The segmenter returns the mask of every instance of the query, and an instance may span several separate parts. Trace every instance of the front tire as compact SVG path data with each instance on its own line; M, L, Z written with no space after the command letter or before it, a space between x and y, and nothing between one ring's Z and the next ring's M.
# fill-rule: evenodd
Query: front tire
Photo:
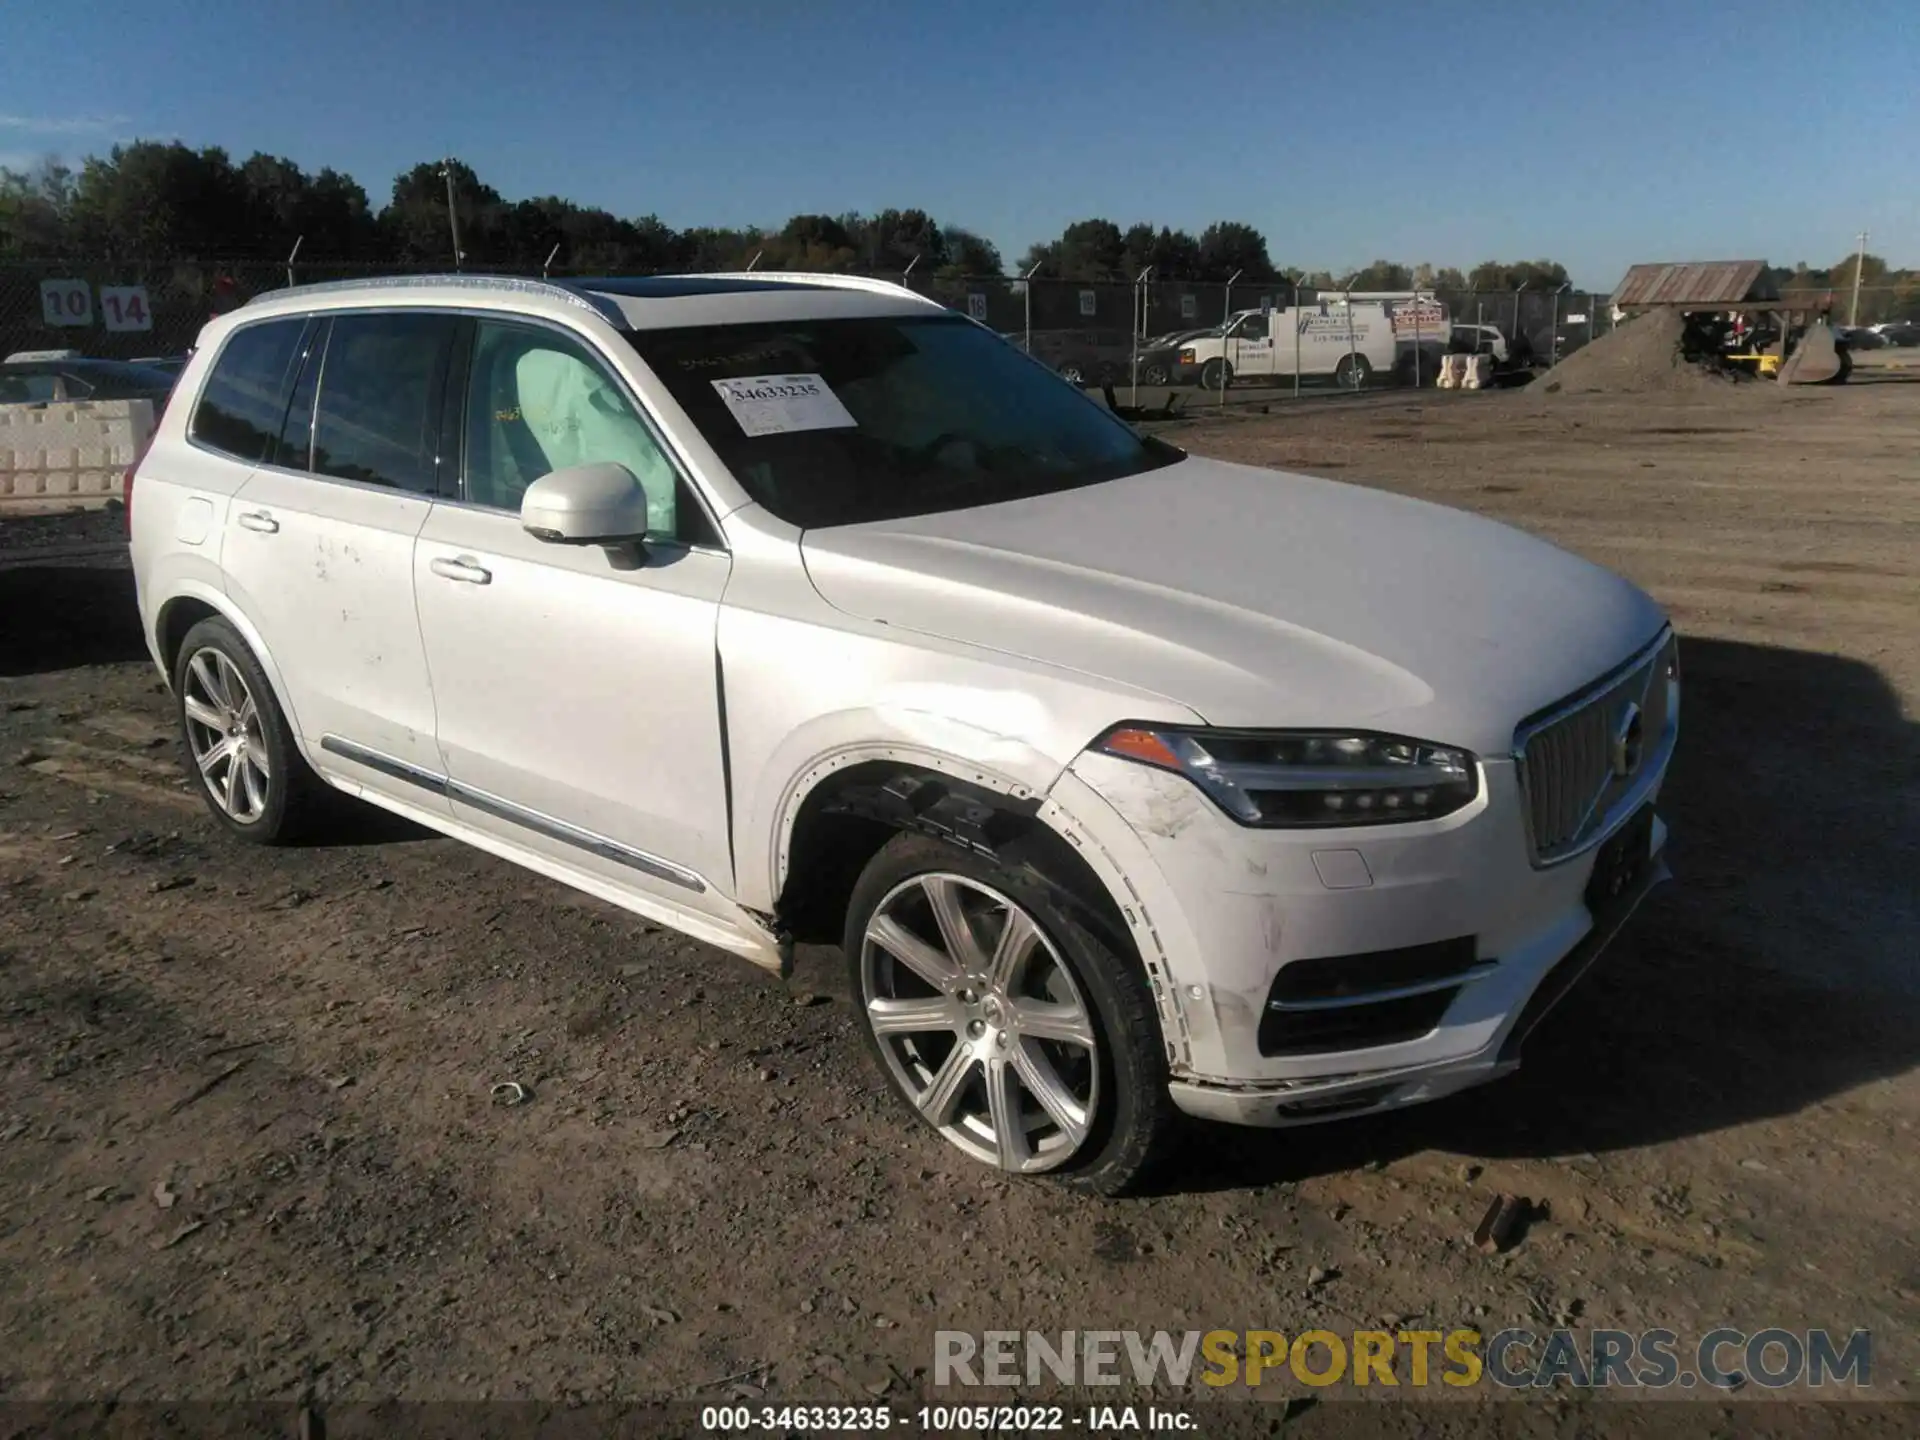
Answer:
M1036 864L1011 856L989 858L921 834L896 835L867 863L849 903L844 944L868 1045L892 1089L919 1118L966 1155L1015 1175L1042 1176L1104 1194L1121 1193L1141 1175L1176 1124L1154 1006L1138 965L1071 891Z
M1206 361L1200 372L1200 384L1205 390L1220 391L1232 383L1233 374L1231 365L1221 359L1216 358Z
M210 617L195 624L186 634L175 660L173 687L188 773L213 816L231 834L254 844L282 844L304 837L312 829L324 787L306 765L262 667L236 629L224 618Z
M1372 374L1372 367L1367 357L1355 353L1342 358L1336 367L1334 375L1337 384L1343 388L1356 391L1365 387Z

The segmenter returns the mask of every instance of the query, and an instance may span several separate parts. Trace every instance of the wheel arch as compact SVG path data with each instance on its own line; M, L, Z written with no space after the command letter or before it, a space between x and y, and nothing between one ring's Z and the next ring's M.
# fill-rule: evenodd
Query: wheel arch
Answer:
M205 618L220 618L231 624L251 651L268 678L277 704L286 718L295 747L311 762L282 674L258 631L225 594L197 583L187 583L158 606L154 621L154 651L170 687L181 646L191 628Z
M824 768L794 793L785 813L776 861L775 913L796 938L826 942L839 938L852 889L867 861L898 832L922 833L986 857L1030 859L1075 900L1084 918L1129 953L1134 949L1125 917L1110 888L1073 844L1042 817L1044 799L1026 786L1008 782L975 767L921 755L867 756Z

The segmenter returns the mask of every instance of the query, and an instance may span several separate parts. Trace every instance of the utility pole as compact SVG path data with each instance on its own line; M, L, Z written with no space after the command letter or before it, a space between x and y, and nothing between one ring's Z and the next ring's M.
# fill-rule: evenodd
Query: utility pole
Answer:
M456 198L451 156L443 162L441 174L445 180L451 237L456 271L461 270L464 257L460 245Z
M1867 231L1863 230L1858 237L1859 243L1853 280L1849 322L1849 328L1857 326L1859 301L1866 248L1869 236Z

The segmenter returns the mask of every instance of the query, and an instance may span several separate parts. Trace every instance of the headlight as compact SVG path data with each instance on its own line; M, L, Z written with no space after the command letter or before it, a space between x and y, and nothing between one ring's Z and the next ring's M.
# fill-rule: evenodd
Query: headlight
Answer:
M1090 747L1098 752L1176 772L1192 781L1234 819L1251 826L1302 828L1402 823L1432 819L1459 810L1477 797L1478 771L1473 755L1461 750L1389 735L1330 731L1237 732L1118 725Z

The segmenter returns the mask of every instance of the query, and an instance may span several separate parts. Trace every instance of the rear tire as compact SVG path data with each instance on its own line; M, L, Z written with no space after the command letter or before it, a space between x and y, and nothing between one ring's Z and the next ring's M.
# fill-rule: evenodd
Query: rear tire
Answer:
M921 834L901 833L888 842L865 867L849 902L843 945L868 1047L891 1089L916 1116L971 1159L1103 1194L1118 1194L1133 1186L1178 1127L1154 1005L1140 966L1066 883L1009 851L993 858Z
M173 688L187 771L213 816L232 835L255 844L286 844L312 834L329 791L303 760L262 666L230 621L211 616L195 624L185 636L174 662Z

